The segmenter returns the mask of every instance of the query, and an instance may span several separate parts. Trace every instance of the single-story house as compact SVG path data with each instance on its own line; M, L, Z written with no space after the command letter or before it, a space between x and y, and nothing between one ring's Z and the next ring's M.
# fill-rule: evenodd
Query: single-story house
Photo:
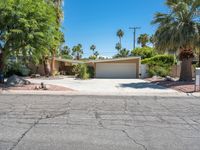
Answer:
M72 75L74 75L73 74L72 70L74 65L79 64L86 64L89 66L94 68L95 74L95 78L136 78L140 78L141 70L140 71L141 65L141 58L139 57L128 57L126 58L107 59L103 60L87 60L83 61L79 60L72 60L57 58L55 60L55 69L56 71L62 73L60 74ZM42 73L43 67L41 64L39 71L40 75L44 75L44 71ZM51 60L49 60L49 65L51 62Z
M59 72L64 75L73 75L74 73L72 72L74 64L75 65L80 64L84 64L85 62L78 60L65 59L59 58L55 58L55 63L54 67L55 67L54 69L58 72ZM49 64L51 64L51 60L49 60Z
M140 64L141 58L139 57L128 57L126 58L119 58L113 59L97 60L89 61L88 63L94 67L95 73L95 77L98 78L139 78L140 76Z

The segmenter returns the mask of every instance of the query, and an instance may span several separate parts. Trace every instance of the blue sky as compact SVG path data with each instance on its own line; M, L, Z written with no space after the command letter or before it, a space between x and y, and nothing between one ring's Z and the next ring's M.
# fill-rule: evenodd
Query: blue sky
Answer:
M156 11L166 12L168 10L164 4L164 0L64 0L64 13L63 30L65 34L66 45L72 47L80 42L83 46L84 52L84 57L91 56L90 45L95 44L100 55L109 57L114 55L117 51L115 49L115 44L119 41L116 35L116 31L120 28L124 30L125 34L122 42L122 46L128 49L132 49L133 38L132 31L128 30L130 26L138 26L142 28L137 32L138 35L144 33L153 34L156 28L150 24Z

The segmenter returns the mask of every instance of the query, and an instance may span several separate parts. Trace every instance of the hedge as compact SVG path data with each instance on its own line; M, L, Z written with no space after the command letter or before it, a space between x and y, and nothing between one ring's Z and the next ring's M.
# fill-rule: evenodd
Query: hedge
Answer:
M139 56L143 59L150 58L156 55L157 54L154 48L148 47L144 47L140 48L137 48L130 53L134 56Z
M169 73L171 69L172 65L176 64L175 63L175 59L173 55L157 55L151 58L148 58L141 61L142 64L147 64L149 67L148 72L150 76L154 76L155 75L164 77L168 75L169 75Z
M156 65L160 64L158 65L173 65L175 62L174 56L172 55L157 55L155 56L150 58L144 59L140 62L143 64Z

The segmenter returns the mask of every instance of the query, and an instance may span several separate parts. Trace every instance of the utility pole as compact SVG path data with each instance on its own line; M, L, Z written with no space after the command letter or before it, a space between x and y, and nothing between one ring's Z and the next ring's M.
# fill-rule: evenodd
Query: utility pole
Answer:
M139 29L141 29L141 27L129 27L130 30L133 30L133 51L135 49L136 45L136 31Z

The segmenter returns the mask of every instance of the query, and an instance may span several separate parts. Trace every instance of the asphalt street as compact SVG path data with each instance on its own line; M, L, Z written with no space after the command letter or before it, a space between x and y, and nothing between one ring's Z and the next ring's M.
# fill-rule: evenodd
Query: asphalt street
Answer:
M18 95L0 95L0 150L200 150L200 99L193 97L158 97L116 96L54 96Z

